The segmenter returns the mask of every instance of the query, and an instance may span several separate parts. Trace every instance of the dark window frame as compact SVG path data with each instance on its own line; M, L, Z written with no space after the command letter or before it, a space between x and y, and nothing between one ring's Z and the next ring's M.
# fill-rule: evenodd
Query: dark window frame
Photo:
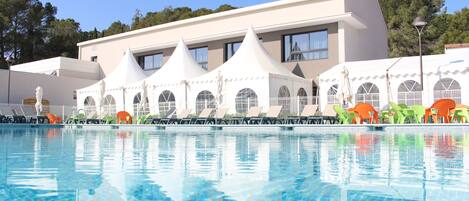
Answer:
M289 61L285 60L287 59L285 54L286 50L285 43L285 37L288 36L289 36L289 41L291 47L292 45L292 36L305 34L309 34L317 32L326 32L327 34L327 48L320 49L309 51L311 52L315 52L326 51L326 49L328 53L326 58L313 59L309 59L299 60L300 61L307 61L322 60L329 59L329 29L325 28L326 29L321 29L312 31L308 31L300 32L285 34L281 35L281 61L286 63L289 62L298 62L294 60Z
M156 52L151 54L141 55L137 56L137 61L140 66L144 71L159 70L164 64L164 53L162 52ZM162 57L162 62L161 66L157 67L153 67L148 69L145 69L145 57L151 56L153 57L157 55L161 55ZM154 63L154 58L153 61Z
M207 48L207 61L205 62L200 62L195 59L197 58L194 58L195 61L200 65L201 65L202 68L207 70L208 68L208 64L209 60L208 55L209 57L208 52L208 46L201 46L197 47L189 48L189 53L191 50L198 49ZM206 66L205 68L203 64L207 65Z
M228 45L232 44L231 45L231 48L233 52L233 44L237 44L238 43L241 45L243 41L241 40L242 41L237 41L229 42L224 44L224 62L228 61L231 57L236 53L234 52L231 56L229 59L228 57Z
M98 56L91 56L90 61L93 62L98 62Z

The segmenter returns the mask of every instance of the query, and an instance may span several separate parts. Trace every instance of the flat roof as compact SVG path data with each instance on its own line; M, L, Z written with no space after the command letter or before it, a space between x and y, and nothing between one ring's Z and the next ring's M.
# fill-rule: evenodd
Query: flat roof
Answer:
M445 45L445 49L452 49L465 48L469 48L469 43L460 43L456 44L447 44Z
M161 31L182 26L186 26L189 25L221 18L225 18L254 12L258 12L262 10L273 9L271 8L282 7L288 5L293 5L309 1L313 1L311 0L282 0L278 1L267 3L226 11L193 18L162 24L140 29L114 35L96 39L86 41L78 43L77 46L82 46L104 42L147 33L157 31ZM344 15L349 15L349 17L353 18L352 20L348 19L348 20L353 22L350 24L360 27L365 27L361 20L359 19L351 13L344 13ZM325 18L329 18L334 17L338 19L343 19L344 16L329 16ZM313 0L315 1L319 2L325 0ZM259 32L262 32L262 30L255 29Z

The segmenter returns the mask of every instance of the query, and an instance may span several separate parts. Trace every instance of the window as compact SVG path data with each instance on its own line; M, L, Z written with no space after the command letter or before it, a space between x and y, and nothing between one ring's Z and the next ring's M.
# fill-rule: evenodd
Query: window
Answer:
M334 85L330 87L327 93L327 103L330 104L339 104L339 100L337 96L338 90L338 86L339 85L335 84Z
M422 95L421 86L420 84L413 80L407 80L400 84L400 85L398 89L398 104L414 105L418 105L422 104Z
M236 112L239 113L245 113L252 107L257 107L258 105L258 100L257 95L253 90L249 88L246 88L241 90L237 93L235 101L236 106Z
M73 100L77 100L77 92L75 89L73 92Z
M323 30L325 31L320 31L305 33L289 35L285 35L283 38L283 61L296 61L311 60L328 59L328 34L327 30Z
M210 91L206 91L206 90L199 93L196 99L196 113L199 114L203 109L208 108L216 108L216 104L215 99L213 95Z
M434 87L434 101L436 101L440 99L446 99L444 98L453 99L457 104L461 103L461 89L460 85L456 80L449 78L443 78L436 83Z
M140 66L141 66L143 70L153 70L161 68L163 64L163 53L159 53L157 54L141 56L138 57L138 62Z
M116 104L115 100L112 95L107 95L104 100L103 109L103 110L106 115L110 115L112 116L116 114Z
M377 86L375 84L367 82L367 83L362 84L358 89L356 96L356 103L365 103L373 105L375 108L379 108L379 90Z
M133 115L138 117L139 116L143 116L150 113L149 112L148 97L146 97L145 102L142 102L142 100L141 93L139 92L134 96L133 103L133 107L134 111Z
M194 48L190 49L190 52L192 56L202 67L202 68L207 69L208 67L208 47L202 47L198 48Z
M92 61L90 62L97 62L98 61L98 57L96 56L92 56L90 60Z
M299 108L298 106L299 112L303 111L304 107L304 106L308 104L308 100L306 90L304 88L300 88L297 93Z
M89 96L85 98L84 103L84 111L86 115L87 115L93 112L96 112L96 104L94 100L91 96Z
M159 111L160 115L165 116L167 116L168 111L171 109L176 107L175 102L175 97L173 93L171 91L165 90L159 95L158 102Z
M233 43L229 43L225 44L225 56L224 61L226 61L230 59L236 52L240 47L242 43L243 42L231 42Z
M278 93L278 105L281 105L282 107L282 113L289 113L290 111L291 100L290 95L289 89L285 86L281 86Z

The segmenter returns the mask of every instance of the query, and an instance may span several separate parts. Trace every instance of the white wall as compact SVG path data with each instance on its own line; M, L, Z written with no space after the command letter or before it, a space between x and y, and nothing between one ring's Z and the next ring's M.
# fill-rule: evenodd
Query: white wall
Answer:
M44 91L44 99L48 99L51 105L58 105L75 106L77 101L73 99L73 94L74 90L90 85L96 82L96 80L90 80L74 78L50 76L49 75L19 72L11 71L10 103L22 103L23 99L34 97L36 87L39 86L43 87ZM0 103L6 103L8 98L8 70L0 70Z
M344 46L342 50L345 54L341 61L339 62L387 58L388 54L387 33L387 29L384 18L382 14L381 9L377 0L345 0L345 8L346 12L351 12L364 22L366 29L356 29L343 22L339 22L339 35L344 37L339 37Z
M422 96L422 105L427 107L431 106L434 102L434 94L433 92L435 84L441 79L446 78L450 78L456 80L460 84L461 88L461 103L469 106L469 79L466 78L468 77L467 73L449 74L438 74L438 73L429 75L429 74L424 75L424 90ZM359 86L366 82L370 82L374 84L379 88L380 95L380 109L386 109L388 105L388 97L386 83L386 79L380 76L374 78L363 80L351 80L352 93L356 95ZM414 75L408 76L391 77L391 91L392 101L398 103L398 88L400 84L407 80L413 80L420 83L420 77L419 73ZM341 80L334 80L336 81L321 82L321 87L320 91L321 97L321 108L324 109L327 104L327 92L332 85L337 84L339 85L339 91L341 87ZM355 96L352 102L355 104Z
M101 71L99 64L95 62L85 61L70 58L60 57L54 57L56 58L45 59L37 61L11 66L11 70L21 72L37 73L41 74L45 74L49 75L54 72L57 72L57 76L62 77L62 76L78 78L87 79L97 80L101 79L104 75Z

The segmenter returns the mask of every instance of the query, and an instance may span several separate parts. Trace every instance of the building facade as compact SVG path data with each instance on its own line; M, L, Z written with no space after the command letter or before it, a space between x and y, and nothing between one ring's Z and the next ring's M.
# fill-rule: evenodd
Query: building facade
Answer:
M221 65L233 55L239 47L247 28L251 26L255 29L264 46L272 57L283 64L296 74L308 79L316 80L319 74L340 63L351 61L387 58L387 32L385 23L377 0L364 0L352 2L348 0L283 0L204 16L160 25L84 42L78 44L80 60L99 62L105 76L113 71L126 49L130 48L140 65L148 76L160 68L170 57L179 39L183 37L190 49L191 53L203 69L213 70Z

